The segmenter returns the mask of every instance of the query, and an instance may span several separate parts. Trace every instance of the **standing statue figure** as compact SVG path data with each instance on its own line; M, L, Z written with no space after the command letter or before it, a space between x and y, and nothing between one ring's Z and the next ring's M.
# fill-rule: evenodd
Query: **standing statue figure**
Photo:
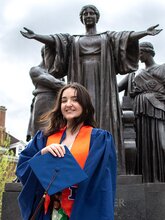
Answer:
M135 77L134 82L135 87L134 92L135 96L134 105L134 110L136 119L136 129L137 161L136 174L142 174L143 180L145 182L165 182L165 64L159 65L155 63L154 58L155 53L154 48L152 44L148 42L140 43L140 61L145 64L145 69L142 69L140 73Z
M42 47L41 52L42 59L41 63L37 66L31 68L29 73L35 88L33 92L34 97L32 101L31 108L31 113L28 128L26 139L28 141L33 137L38 130L42 130L42 124L40 121L40 116L52 109L54 106L54 101L56 98L58 92L65 84L64 82L56 78L48 72L47 68L45 67L44 54L45 47Z
M138 32L128 31L116 32L112 31L112 32L107 31L102 33L98 33L96 27L100 14L97 8L92 5L85 5L80 12L80 20L85 26L85 33L81 35L57 34L51 35L40 35L35 33L27 28L24 28L26 32L21 31L21 33L25 38L34 39L45 44L46 46L46 65L49 72L54 72L56 77L63 77L67 74L68 82L77 82L86 87L90 94L96 113L96 121L98 122L98 126L111 132L114 137L117 148L118 160L118 173L125 173L125 168L124 153L121 128L121 122L120 111L116 78L117 73L123 74L135 71L138 67L138 40L143 37L149 35L157 35L161 30L154 29L159 25L150 27L146 31Z

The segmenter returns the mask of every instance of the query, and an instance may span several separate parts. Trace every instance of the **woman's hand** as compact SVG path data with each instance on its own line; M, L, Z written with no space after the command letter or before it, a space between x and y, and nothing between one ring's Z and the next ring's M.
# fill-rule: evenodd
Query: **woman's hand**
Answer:
M49 152L50 153L54 156L57 157L64 157L65 151L65 147L63 145L59 144L52 144L47 146L41 150L41 154L43 155Z
M25 37L29 39L34 39L35 35L35 33L31 30L25 27L23 28L27 31L26 32L20 31L21 34Z
M164 29L157 29L155 28L159 26L159 24L157 24L157 25L149 27L147 30L147 35L152 35L153 36L158 34Z

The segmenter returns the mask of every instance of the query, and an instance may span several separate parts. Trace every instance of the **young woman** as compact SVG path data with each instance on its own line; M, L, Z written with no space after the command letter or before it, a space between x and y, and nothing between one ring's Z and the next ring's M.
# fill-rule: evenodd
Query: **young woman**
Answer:
M19 160L17 168L17 176L23 184L23 189L19 197L19 203L24 220L28 220L32 215L38 204L44 192L44 190L29 166L29 161L40 155L44 155L49 152L55 157L65 158L65 149L64 145L67 146L79 165L87 175L87 179L76 186L77 188L75 198L73 198L72 190L72 186L62 191L61 198L61 207L68 216L70 220L87 220L92 218L96 220L101 220L105 219L110 220L114 220L114 204L116 184L116 153L112 136L109 132L98 128L96 128L96 123L94 117L94 109L88 92L83 86L77 83L73 83L65 86L60 90L57 103L52 111L43 117L42 121L47 123L43 131L39 131L21 154ZM51 219L51 209L48 209L48 213L44 214L44 208L42 207L36 219Z

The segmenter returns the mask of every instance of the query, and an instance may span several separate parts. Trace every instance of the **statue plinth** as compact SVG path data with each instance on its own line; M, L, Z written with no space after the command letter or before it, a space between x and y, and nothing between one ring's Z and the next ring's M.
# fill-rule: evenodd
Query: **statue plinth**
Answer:
M117 183L117 188L115 204L115 220L160 220L165 219L165 211L164 207L165 203L165 183L142 183L142 177L139 175L124 175L122 176L118 176ZM20 210L19 209L17 199L18 195L22 188L20 183L7 183L5 186L5 192L3 193L2 216L2 220L11 220L9 219L21 220Z

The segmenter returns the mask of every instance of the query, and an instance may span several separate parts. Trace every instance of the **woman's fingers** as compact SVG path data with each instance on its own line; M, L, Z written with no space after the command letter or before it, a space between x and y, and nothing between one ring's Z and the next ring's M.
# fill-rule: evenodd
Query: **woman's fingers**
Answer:
M52 144L48 146L47 146L44 151L45 154L46 152L46 151L51 153L53 155L59 157L64 157L65 151L65 147L63 145L59 144Z
M52 144L51 147L55 153L58 157L64 157L65 151L65 149L63 145L57 144Z
M55 156L60 157L64 157L65 153L65 147L63 145L59 144L52 144L48 146L47 146L41 150L41 154L45 154L49 152L54 156L57 157Z
M50 147L48 147L48 152L50 152L53 156L57 157L58 156L54 150Z

